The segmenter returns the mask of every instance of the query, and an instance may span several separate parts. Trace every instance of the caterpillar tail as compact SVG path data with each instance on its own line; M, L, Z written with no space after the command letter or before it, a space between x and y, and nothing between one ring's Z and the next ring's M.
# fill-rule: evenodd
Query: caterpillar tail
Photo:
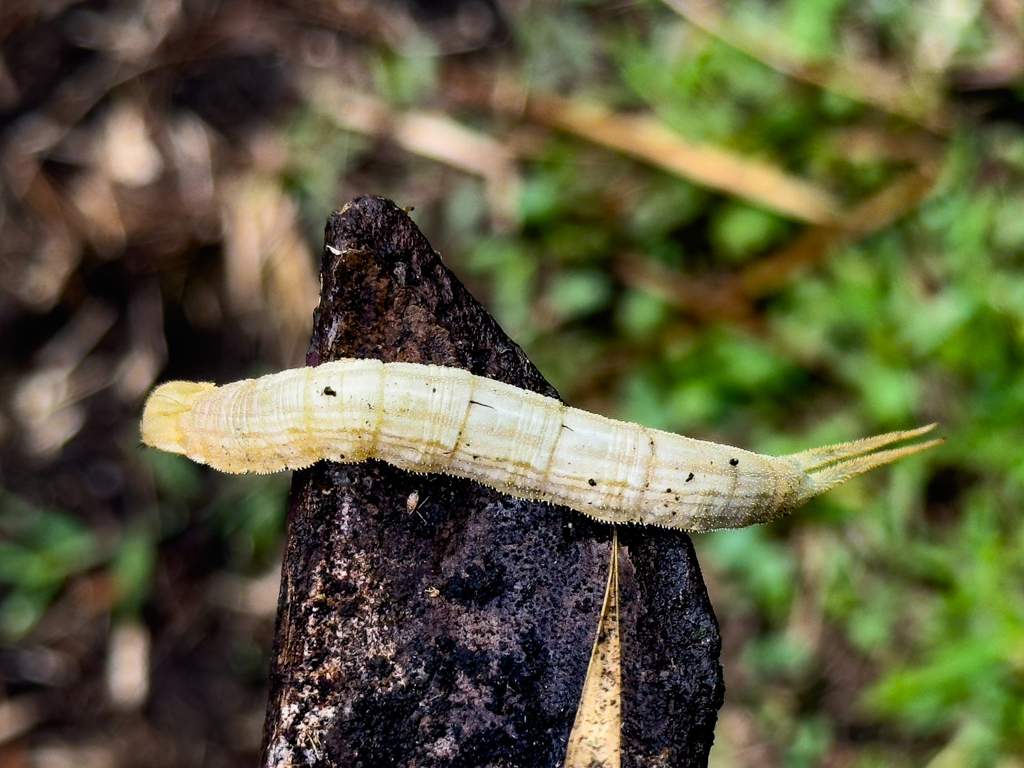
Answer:
M897 431L850 442L815 448L784 457L804 473L806 478L796 503L798 505L852 478L876 468L934 447L944 442L944 438L893 448L886 448L892 444L916 438L935 429L937 424L933 423L916 429Z

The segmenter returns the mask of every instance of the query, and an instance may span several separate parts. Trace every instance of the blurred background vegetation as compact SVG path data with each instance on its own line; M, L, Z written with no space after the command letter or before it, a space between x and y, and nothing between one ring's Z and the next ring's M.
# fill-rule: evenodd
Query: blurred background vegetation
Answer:
M711 758L714 766L1024 766L1024 3L1020 0L418 0L3 0L0 15L0 764L7 766L245 766L258 760L288 477L232 478L139 447L137 422L145 392L162 378L232 380L302 363L317 295L316 267L326 216L352 197L373 192L414 208L414 220L571 404L658 427L775 454L938 420L945 446L843 486L775 525L695 539L723 634L727 693Z

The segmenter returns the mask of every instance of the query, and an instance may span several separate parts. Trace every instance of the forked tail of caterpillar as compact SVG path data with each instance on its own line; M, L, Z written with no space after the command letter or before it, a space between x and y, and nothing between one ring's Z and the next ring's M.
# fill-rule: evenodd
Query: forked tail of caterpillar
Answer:
M896 431L864 439L806 450L786 457L806 473L809 481L804 492L796 501L798 505L850 479L873 469L934 447L944 442L942 438L886 450L878 450L894 443L915 438L934 430L938 425L933 423L913 430Z
M440 472L474 480L516 497L562 504L607 522L652 524L692 531L742 527L777 519L814 496L871 469L937 445L941 439L885 450L888 445L928 433L936 425L775 457L656 430L571 408L556 400L454 368L370 360L342 360L217 387L209 383L171 382L158 387L148 399L142 419L142 438L148 445L187 456L225 472L270 472L307 467L319 460L352 463L374 458L417 472Z

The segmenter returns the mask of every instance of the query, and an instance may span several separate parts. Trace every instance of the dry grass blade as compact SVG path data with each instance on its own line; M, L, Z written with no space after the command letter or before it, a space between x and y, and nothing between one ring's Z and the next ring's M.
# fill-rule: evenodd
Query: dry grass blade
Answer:
M829 192L783 171L775 166L713 146L688 141L651 115L616 114L596 104L544 95L531 97L527 108L529 117L538 122L575 134L593 142L649 163L698 184L740 197L789 218L816 224L834 223L839 215L840 205Z
M759 322L749 297L737 291L734 283L730 280L715 281L686 275L636 254L628 254L619 258L615 265L616 276L627 285L660 299L693 317L713 321L726 321L740 324L752 331Z
M302 361L305 338L318 294L317 279L308 247L298 228L297 212L291 198L286 195L278 179L253 174L240 179L230 186L225 203L225 288L234 311L242 316L258 318L263 334L277 345L280 359L288 365Z
M939 169L937 163L926 160L919 168L909 172L859 204L845 216L839 226L825 226L811 228L783 248L748 268L739 278L743 293L752 297L762 296L789 282L795 273L821 262L836 248L867 236L891 224L911 211L931 192L937 179Z
M757 331L760 325L753 301L790 283L798 273L822 262L836 249L880 230L913 210L932 191L938 176L938 163L928 160L859 204L836 224L811 227L780 250L756 262L737 275L716 280L698 279L681 275L638 256L622 257L616 265L616 273L625 283L660 298L694 317L706 320L724 320L744 325L749 331Z
M619 627L619 579L617 534L613 532L608 582L594 647L588 668L574 725L570 736L564 768L619 768L621 760L621 710L622 704L621 645Z
M4 178L21 197L24 228L18 233L11 217L5 220L4 238L0 240L0 287L9 292L24 305L37 312L47 312L55 306L82 259L83 244L81 237L67 216L68 207L61 193L41 171L36 158L11 152L2 158Z
M498 231L512 231L518 219L519 175L515 166L513 153L504 143L486 134L468 128L444 114L419 111L394 111L381 99L349 89L337 80L329 77L310 78L304 86L307 97L317 110L345 129L372 136L390 136L405 150L484 178L493 227Z
M44 719L40 698L33 694L22 694L16 697L0 702L0 745L10 742L29 732Z
M109 367L102 358L90 357L90 353L115 323L118 315L114 309L94 299L87 300L64 328L38 352L34 371L21 377L13 393L11 403L23 430L24 448L29 455L40 457L52 457L81 429L87 417L81 401L112 383Z

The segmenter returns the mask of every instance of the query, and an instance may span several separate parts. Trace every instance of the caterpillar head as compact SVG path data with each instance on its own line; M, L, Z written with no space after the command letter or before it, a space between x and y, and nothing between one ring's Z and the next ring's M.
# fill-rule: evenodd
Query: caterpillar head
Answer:
M185 450L182 442L186 436L182 426L182 417L191 410L196 395L215 388L214 384L207 382L195 382L173 381L162 385L152 392L145 404L141 426L142 439L145 444L165 451L182 454Z

